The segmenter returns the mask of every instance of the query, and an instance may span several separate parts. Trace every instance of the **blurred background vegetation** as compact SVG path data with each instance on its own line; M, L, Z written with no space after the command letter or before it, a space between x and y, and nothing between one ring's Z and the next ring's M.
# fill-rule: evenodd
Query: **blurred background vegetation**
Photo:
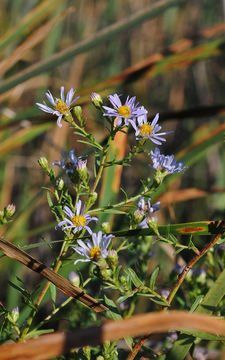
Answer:
M97 0L88 1L44 0L17 1L1 0L0 10L0 153L1 157L0 178L1 187L0 198L0 209L13 202L18 210L11 225L1 231L8 240L22 246L43 241L60 240L60 233L54 230L55 224L48 207L45 192L42 188L48 181L36 162L40 156L46 156L50 162L61 158L62 151L74 149L79 156L85 153L87 149L70 130L68 124L64 122L62 128L56 127L56 118L43 113L35 106L35 102L42 102L48 89L57 97L60 93L60 85L68 90L73 86L81 97L78 102L82 107L86 118L88 131L96 135L97 140L104 141L107 135L102 119L90 104L90 91L97 91L104 97L117 91L125 99L127 95L136 96L139 103L149 109L149 117L159 112L163 130L174 130L163 147L164 154L176 154L177 158L185 160L189 168L182 176L172 177L154 198L162 202L159 220L160 224L217 219L223 218L225 181L224 143L225 81L224 55L225 39L225 5L224 1L200 0L158 0ZM99 202L103 204L114 199L105 196L113 189L114 197L123 198L120 186L130 195L137 193L140 186L140 178L152 176L147 155L141 154L123 172L117 167L113 178L105 176ZM28 287L39 281L39 276L26 277L27 269L3 257L0 262L2 288L6 283L7 277L14 281L16 276L26 279ZM10 309L18 304L18 293L11 287L6 286L0 301L7 301ZM33 254L47 264L51 265L51 257L45 245L31 250ZM134 143L134 135L130 133L127 141L122 138L118 140L119 156L125 154L129 143ZM93 178L93 155L89 156L88 167ZM123 219L119 218L116 227L123 227Z

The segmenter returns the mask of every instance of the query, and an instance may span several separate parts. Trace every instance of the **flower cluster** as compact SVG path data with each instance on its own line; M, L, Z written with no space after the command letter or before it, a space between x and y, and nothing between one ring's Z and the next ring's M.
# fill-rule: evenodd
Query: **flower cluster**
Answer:
M163 128L157 124L159 118L159 114L156 115L152 122L149 122L147 116L147 110L142 106L137 103L135 105L136 97L127 97L124 106L122 103L118 95L116 94L108 96L108 101L112 104L113 108L106 106L102 106L105 111L104 116L117 117L117 126L119 127L124 123L127 127L130 123L135 131L136 140L149 139L155 144L160 145L166 140L163 136L173 132L174 131L162 132L159 131Z
M106 235L102 235L101 231L98 232L98 234L92 232L89 226L87 226L89 222L94 221L98 221L97 217L92 217L89 215L84 213L85 207L82 208L81 200L79 200L76 206L76 210L75 214L68 206L65 206L63 210L67 217L63 221L59 222L56 228L60 227L64 230L72 229L74 234L84 229L88 231L92 238L92 241L88 240L86 245L84 241L78 239L77 242L79 246L73 247L74 251L80 255L85 257L87 259L80 259L76 260L74 264L78 263L80 261L84 262L91 261L96 264L99 265L103 259L106 259L108 255L108 247L113 236L112 234Z
M125 126L131 126L135 132L136 140L140 141L139 148L142 146L145 140L149 140L157 145L161 145L166 141L165 136L173 131L162 131L162 127L158 123L160 114L156 114L152 121L148 121L148 113L144 106L139 105L135 96L131 97L127 96L125 103L122 102L118 94L109 95L108 100L111 106L104 105L102 98L99 94L91 93L91 99L93 104L103 112L103 116L115 118L115 127L113 130L120 131ZM92 221L99 221L96 217L91 216L85 212L85 208L79 199L76 204L74 213L68 206L64 206L63 211L65 215L64 219L58 223L57 227L71 231L75 234L86 229L93 239L86 242L79 239L78 246L74 247L74 251L87 259L84 260L77 260L75 263L79 261L92 261L96 263L101 259L105 259L108 255L108 246L113 235L102 235L102 231L97 234L93 233L88 224ZM87 179L89 180L86 166L88 161L80 157L76 157L74 150L70 150L68 154L64 154L62 160L57 160L51 164L62 168L74 183L80 179L81 181L81 187L79 188L80 182L75 189L90 190ZM184 171L186 167L183 162L177 162L173 155L162 155L157 147L149 153L152 161L152 168L155 169L153 187L160 185L164 177L169 174L178 173ZM63 117L72 116L70 111L73 104L79 97L74 98L75 91L72 87L68 92L65 99L64 92L64 88L62 85L60 98L54 98L50 91L46 92L46 97L53 107L49 107L45 102L36 104L41 110L58 116L57 125L62 127L61 121ZM134 223L142 228L150 227L157 229L157 218L152 215L159 210L159 202L152 204L150 198L141 197L137 205L137 209L134 213ZM96 201L95 192L90 192L88 199L88 208L90 208L91 196L95 196ZM84 137L88 135L85 131L80 134ZM80 114L80 125L84 124ZM91 144L94 139L88 136ZM77 127L75 121L73 126ZM78 127L79 131L82 128Z

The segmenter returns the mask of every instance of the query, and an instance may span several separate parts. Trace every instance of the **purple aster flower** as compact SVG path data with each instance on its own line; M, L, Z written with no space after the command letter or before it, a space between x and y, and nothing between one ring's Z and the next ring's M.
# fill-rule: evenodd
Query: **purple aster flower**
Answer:
M198 346L196 346L194 352L194 359L197 360L206 360L208 356L207 357L208 353L207 350L205 348Z
M147 110L142 106L143 107L138 106L138 102L137 104L135 104L136 98L135 96L130 98L129 96L128 96L124 105L122 105L122 103L118 95L114 94L115 95L109 95L108 99L113 106L113 108L111 108L107 106L103 106L103 107L106 112L102 115L107 116L113 116L118 118L117 123L118 127L122 125L122 120L124 120L124 124L128 126L129 125L129 121L139 116L143 115L147 113Z
M82 205L81 200L79 200L76 205L76 213L73 213L69 207L65 206L63 210L64 212L68 217L69 218L66 218L57 225L56 228L61 227L62 227L62 230L70 229L74 229L73 230L74 235L75 233L84 229L85 229L90 233L88 234L92 234L92 229L91 231L90 227L86 225L91 221L98 221L98 217L92 217L88 214L84 214L85 207L85 205L81 211L81 207Z
M84 170L82 169L86 168L87 160L80 157L76 157L75 152L76 151L73 150L69 151L69 154L64 154L62 160L54 160L56 161L51 164L54 166L58 166L64 170L65 170L66 174L71 173L72 173L76 170Z
M74 264L76 264L81 261L82 262L86 262L91 261L98 265L100 260L105 259L107 258L108 254L108 250L107 250L111 240L114 236L110 234L108 235L102 235L102 234L100 230L97 234L92 232L91 237L92 235L92 240L88 240L86 245L82 240L77 240L77 243L80 245L72 248L80 255L86 257L86 259L79 259L74 262Z
M152 150L149 155L150 155L153 163L153 167L155 170L159 170L164 172L167 174L169 174L178 173L183 171L188 167L184 166L184 162L177 162L173 155L166 155L160 154L160 151L158 147L156 147L153 152Z
M49 107L46 103L47 102L43 101L43 104L37 103L35 104L43 111L58 116L57 123L58 127L62 127L61 120L64 114L65 115L69 115L71 106L79 97L78 95L75 99L73 99L75 92L75 91L72 87L68 92L65 101L64 90L64 86L62 86L61 89L61 94L60 98L55 98L54 100L53 96L49 90L45 94L48 100L54 108Z
M155 220L157 221L157 218L152 216L153 213L159 210L159 206L160 202L153 204L151 206L150 197L147 202L144 199L144 197L141 197L137 205L137 210L136 210L134 215L142 215L144 218L140 224L138 225L143 228L147 228L148 226L148 222L154 219Z
M143 114L145 115L138 116L136 121L134 120L130 120L130 122L133 127L135 131L135 135L137 140L142 140L143 138L147 138L151 140L154 143L158 145L162 145L162 142L167 140L162 136L164 136L174 131L160 132L162 133L158 132L163 128L161 126L157 124L159 117L159 113L158 115L157 113L152 122L148 122L147 115L148 114Z

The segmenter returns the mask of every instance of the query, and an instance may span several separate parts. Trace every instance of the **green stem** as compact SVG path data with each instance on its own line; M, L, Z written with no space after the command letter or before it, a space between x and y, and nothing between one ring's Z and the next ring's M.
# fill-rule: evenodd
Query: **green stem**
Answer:
M182 272L179 276L177 281L174 286L167 298L166 300L167 300L168 305L170 305L173 299L180 287L184 280L186 276L189 271L200 258L208 251L213 247L222 235L222 233L219 233L219 234L215 236L215 238L200 251L199 250L199 254L198 254L191 259L185 267ZM164 310L165 310L168 308L166 307Z
M64 301L59 307L54 309L51 314L50 314L42 321L41 321L33 331L35 331L42 327L44 325L59 311L75 298L71 297L70 297Z
M49 280L45 285L38 298L35 303L35 307L32 311L31 314L28 319L25 327L22 333L21 332L20 342L23 342L29 330L35 316L37 312L38 308L44 297L51 283ZM65 255L67 248L66 249L67 240L65 240L62 245L62 247L59 256L57 257L54 269L55 272L57 273L61 266L62 262L61 258Z
M101 161L98 172L96 176L95 180L90 192L89 197L87 201L86 208L86 212L92 204L91 205L92 197L92 196L94 193L101 178L101 177L104 167L105 160L107 156L112 138L110 135L102 155Z
M140 198L142 196L146 196L151 194L155 189L149 189L151 190L144 191L139 194L115 204L113 204L107 207L104 207L91 210L87 213L92 213L101 212L107 209L115 208L124 206L132 202L134 202Z

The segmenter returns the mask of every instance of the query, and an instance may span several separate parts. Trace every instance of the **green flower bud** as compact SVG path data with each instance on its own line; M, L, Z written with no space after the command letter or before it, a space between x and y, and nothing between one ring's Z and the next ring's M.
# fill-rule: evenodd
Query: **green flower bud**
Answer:
M17 207L13 204L9 204L5 209L4 207L4 214L7 219L12 217L15 212L16 208Z
M70 281L72 284L72 285L77 286L81 285L80 284L80 278L78 274L76 272L72 271L73 272L70 272L68 277Z
M134 221L136 225L137 223L137 225L143 220L144 216L145 215L144 210L140 209L137 209L134 213Z
M101 228L104 233L110 233L110 223L108 222L104 222L101 224Z
M163 180L167 174L167 171L164 170L163 172L161 169L157 169L154 176L154 180L158 187L163 181Z
M48 161L45 157L41 157L38 161L39 165L46 171L48 172L50 171L48 165Z
M16 323L17 319L18 321L19 315L19 310L18 306L14 308L11 313L11 317L14 323Z
M58 190L62 191L61 190L63 189L64 185L64 180L61 178L57 179L57 182L56 182Z
M102 97L100 96L101 95L95 92L92 92L90 96L91 98L92 103L93 103L96 108L101 108L101 107L103 103Z
M82 117L82 110L81 106L75 106L73 109L73 111L78 120L81 125L82 127L84 123Z
M116 251L117 250L112 249L108 251L107 262L109 265L110 266L115 268L117 266L118 262L118 255Z
M86 183L88 178L87 165L86 167L87 163L87 160L85 159L78 159L78 162L76 170L79 176L80 180L84 182L85 183Z
M148 217L150 218L146 218L147 223L149 227L150 228L158 235L160 236L158 229L158 225L157 218L153 217Z
M92 192L89 196L87 209L88 207L88 209L96 202L98 195L95 191L93 194Z

